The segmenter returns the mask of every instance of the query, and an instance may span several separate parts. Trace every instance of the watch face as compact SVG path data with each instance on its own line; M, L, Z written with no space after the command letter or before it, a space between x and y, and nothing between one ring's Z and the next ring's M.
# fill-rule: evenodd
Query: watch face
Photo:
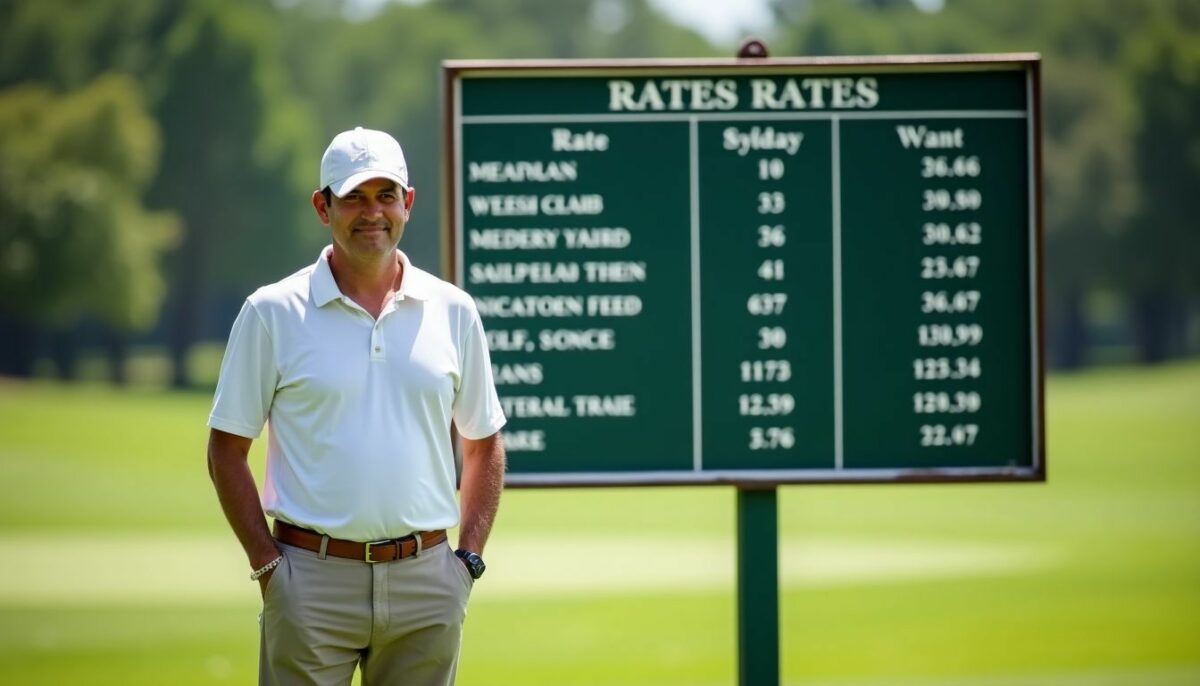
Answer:
M478 579L484 573L486 566L481 556L472 552L463 550L459 550L454 553L462 559L473 579Z
M482 558L476 554L472 553L467 556L467 561L469 565L469 569L473 578L477 579L481 577L485 570L486 566Z

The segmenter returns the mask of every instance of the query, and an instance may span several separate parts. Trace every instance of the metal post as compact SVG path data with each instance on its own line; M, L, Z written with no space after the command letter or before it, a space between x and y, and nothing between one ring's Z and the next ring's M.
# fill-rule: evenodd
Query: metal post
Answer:
M772 486L759 489L737 488L737 551L738 673L738 686L776 686L780 685L779 632L778 523L777 506L777 488Z
M780 686L779 631L778 524L776 486L771 485L756 488L737 486L737 588L738 638L738 686ZM754 38L745 38L737 50L738 59L765 59L770 54L764 41Z

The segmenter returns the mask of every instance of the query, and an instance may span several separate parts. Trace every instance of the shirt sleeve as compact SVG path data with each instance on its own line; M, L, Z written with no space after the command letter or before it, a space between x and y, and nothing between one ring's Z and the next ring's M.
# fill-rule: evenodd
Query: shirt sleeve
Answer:
M208 420L209 427L251 439L258 438L267 420L279 378L270 336L264 322L252 303L247 299L233 325L224 355L212 410Z
M454 402L453 419L458 432L462 437L473 440L485 438L494 434L502 428L506 422L495 387L487 345L481 321L477 312L471 307L470 312L471 320L463 340L461 380Z

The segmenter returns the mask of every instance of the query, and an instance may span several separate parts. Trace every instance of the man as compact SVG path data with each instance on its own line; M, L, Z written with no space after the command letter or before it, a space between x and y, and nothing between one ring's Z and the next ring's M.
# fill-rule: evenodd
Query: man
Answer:
M474 580L484 571L481 555L498 506L505 460L498 432L505 422L493 383L485 336L472 299L460 290L413 266L398 246L415 199L401 147L389 134L360 128L336 135L324 155L312 204L333 238L314 264L249 296L232 328L210 417L209 468L224 513L247 555L262 594L260 684L348 684L360 664L363 684L453 684L467 599ZM246 460L250 445L270 421L262 504ZM451 440L451 422L462 440L461 506L454 500L457 471ZM448 546L445 529L460 525L457 551ZM273 536L264 512L275 519Z

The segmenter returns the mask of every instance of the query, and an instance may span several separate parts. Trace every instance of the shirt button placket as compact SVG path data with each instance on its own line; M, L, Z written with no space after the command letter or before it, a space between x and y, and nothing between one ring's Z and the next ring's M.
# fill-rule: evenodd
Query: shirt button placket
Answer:
M378 323L372 328L371 345L371 358L379 360L384 359L384 344L382 334L380 327Z

